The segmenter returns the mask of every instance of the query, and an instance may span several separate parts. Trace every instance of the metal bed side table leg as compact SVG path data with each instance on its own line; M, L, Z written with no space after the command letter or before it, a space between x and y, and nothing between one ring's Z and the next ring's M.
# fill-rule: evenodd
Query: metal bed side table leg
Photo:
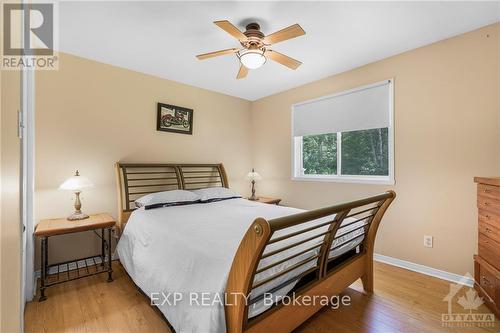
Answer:
M48 237L42 237L41 240L41 276L40 291L40 295L39 302L41 302L47 299L46 295L45 294L47 274L48 264Z
M105 255L106 257L105 250L105 242L106 244L105 237L105 229L103 228L101 228L101 257L102 263L101 261L101 266L104 266L105 264Z
M107 230L108 234L108 245L107 243L108 249L108 277L107 282L111 282L113 281L112 274L113 270L112 269L112 228L108 228Z

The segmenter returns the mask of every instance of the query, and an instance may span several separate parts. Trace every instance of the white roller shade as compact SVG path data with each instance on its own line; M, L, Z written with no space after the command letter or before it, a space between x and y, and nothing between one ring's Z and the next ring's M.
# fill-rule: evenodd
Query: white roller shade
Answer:
M379 83L344 92L315 100L294 105L293 110L293 136L299 136L330 133L389 127L390 123L390 116L392 81L384 81Z

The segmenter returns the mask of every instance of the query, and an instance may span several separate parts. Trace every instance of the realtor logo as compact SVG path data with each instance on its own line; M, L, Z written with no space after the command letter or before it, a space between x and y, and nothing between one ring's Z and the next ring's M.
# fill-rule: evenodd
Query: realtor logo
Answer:
M466 286L468 281L474 281L473 277L468 272L459 282L450 284L450 292L444 297L443 301L447 302L448 306L448 313L442 313L442 327L494 327L495 323L495 318L493 314L489 313L478 313L479 308L484 302L483 298L479 296L475 289ZM453 305L455 301L457 303L462 307L464 311L453 311ZM464 295L458 296L459 292L464 288L467 288Z
M57 58L54 54L54 50L56 46L54 3L35 3L26 4L14 3L4 3L2 16L3 20L3 54L1 66L2 69L19 69L23 68L32 69L57 69Z

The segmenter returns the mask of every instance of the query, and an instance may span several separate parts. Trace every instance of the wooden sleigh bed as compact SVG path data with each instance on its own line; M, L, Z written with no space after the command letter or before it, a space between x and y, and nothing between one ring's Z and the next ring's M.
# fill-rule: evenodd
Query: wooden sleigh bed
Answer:
M268 220L261 218L255 219L241 241L233 260L226 287L227 302L225 308L226 332L290 332L318 311L324 304L316 302L300 302L300 299L319 297L331 297L337 295L359 278L361 278L365 292L370 294L373 290L373 260L374 244L378 227L384 214L396 195L392 190L378 195L332 206ZM134 208L134 200L145 194L176 189L192 190L219 186L229 188L226 172L222 164L136 164L116 163L117 189L119 197L119 210L118 227L123 230ZM294 286L289 294L293 293L298 302L285 304L279 301L263 313L251 318L248 314L250 305L264 296L253 293L259 287L305 264L312 266L294 277ZM340 258L329 258L335 240L342 234L342 228L362 221L362 240L356 250L351 251ZM277 253L305 244L312 239L320 240L311 247L276 262L259 265L261 261ZM296 260L289 267L270 276L263 280L255 282L256 275L288 260ZM312 249L316 251L314 256L297 262L298 256ZM326 222L322 222L311 226L310 221L327 218ZM314 234L315 230L322 231ZM344 223L347 218L350 222Z

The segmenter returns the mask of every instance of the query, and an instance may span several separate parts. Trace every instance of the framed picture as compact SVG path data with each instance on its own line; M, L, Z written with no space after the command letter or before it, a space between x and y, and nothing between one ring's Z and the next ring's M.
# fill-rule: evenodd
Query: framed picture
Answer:
M157 103L157 130L162 131L186 134L192 135L193 119L193 110L191 109L161 103Z

